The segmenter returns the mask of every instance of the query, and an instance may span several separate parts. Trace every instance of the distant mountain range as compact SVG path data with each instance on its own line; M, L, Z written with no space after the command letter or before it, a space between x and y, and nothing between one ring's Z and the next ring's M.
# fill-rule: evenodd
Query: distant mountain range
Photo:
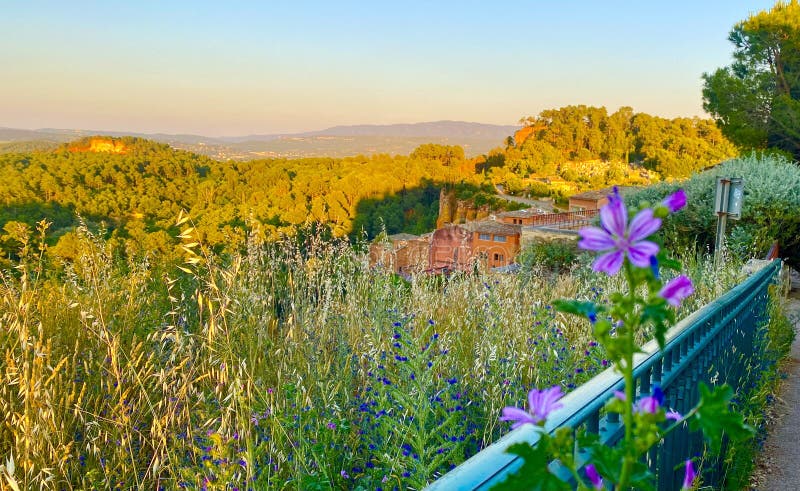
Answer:
M59 144L92 135L123 136L135 136L169 144L175 148L187 150L219 159L249 160L258 158L303 157L317 157L321 156L340 157L361 154L367 155L376 153L407 154L423 143L433 143L463 146L468 157L478 155L504 144L504 140L518 130L518 126L498 125L453 121L439 121L408 124L339 126L304 133L253 135L226 137L211 137L187 134L153 134L96 130L80 130L47 128L31 130L0 127L0 152L54 149Z

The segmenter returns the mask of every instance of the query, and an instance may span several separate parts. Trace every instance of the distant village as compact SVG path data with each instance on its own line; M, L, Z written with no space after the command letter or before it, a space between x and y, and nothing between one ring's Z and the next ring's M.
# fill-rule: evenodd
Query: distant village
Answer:
M551 240L573 240L577 238L577 230L590 222L607 202L613 188L600 189L570 196L568 212L550 213L535 207L521 210L497 213L480 220L445 224L434 231L421 235L402 233L379 237L370 245L369 258L371 266L385 268L403 276L421 273L441 273L478 270L500 272L513 272L519 267L515 262L518 253L531 242Z

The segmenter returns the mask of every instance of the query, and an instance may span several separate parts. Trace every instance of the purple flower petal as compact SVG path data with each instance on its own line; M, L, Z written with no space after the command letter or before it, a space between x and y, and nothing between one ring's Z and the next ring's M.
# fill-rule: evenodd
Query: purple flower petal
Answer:
M681 301L694 293L694 288L690 279L684 275L681 275L671 280L659 291L658 295L666 300L668 304L676 307L680 306Z
M682 419L682 415L676 411L672 410L666 412L666 419L670 420L679 421Z
M545 420L552 411L561 408L563 405L557 402L563 395L559 386L555 386L548 389L541 390L533 389L528 393L529 411L525 411L515 407L505 407L502 411L502 415L499 421L514 421L512 429L516 428L524 424L536 424Z
M625 393L621 391L614 391L614 397L621 401L626 401L626 397L627 398Z
M593 464L588 464L585 468L585 472L587 477L591 483L595 490L599 490L603 489L603 481Z
M671 213L673 213L681 209L686 205L687 199L684 189L678 189L678 190L665 198L662 202L663 205L668 208Z
M685 469L685 474L683 484L681 490L684 491L688 491L692 489L696 474L691 460L686 460Z
M609 203L600 209L600 221L604 228L610 233L619 237L623 237L626 231L628 214L624 203L621 197L616 193L609 196Z
M629 231L628 240L631 242L635 242L646 238L653 234L660 228L662 221L660 218L654 218L652 209L647 208L638 212L631 222Z
M607 250L615 247L615 242L608 232L597 227L585 227L579 231L581 238L578 244L579 247L586 250L599 251Z
M638 411L643 413L654 414L658 411L660 406L658 401L655 397L651 396L647 396L640 399L637 403L636 407Z
M561 386L556 386L540 391L532 390L529 394L529 400L531 411L536 419L542 420L546 419L551 412L564 406L557 402L564 395L561 391ZM534 392L536 392L536 396L533 396Z
M650 258L658 253L659 249L658 245L649 241L639 241L629 247L628 252L628 256L632 264L639 267L645 267L649 268L651 264Z
M500 421L515 421L512 425L512 430L524 424L536 424L538 421L529 413L521 409L514 407L505 407L502 411L502 416L500 417Z
M624 256L623 252L619 250L616 250L599 256L594 262L592 268L596 271L601 271L606 273L611 276L617 274L621 268L624 260Z

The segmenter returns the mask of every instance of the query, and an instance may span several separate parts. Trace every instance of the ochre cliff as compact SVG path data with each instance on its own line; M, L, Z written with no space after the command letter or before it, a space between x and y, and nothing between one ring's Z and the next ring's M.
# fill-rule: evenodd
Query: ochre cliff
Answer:
M88 152L105 153L124 154L128 152L127 146L121 141L110 138L97 137L93 137L87 140L83 140L79 143L72 145L67 149L71 152Z
M476 207L473 202L465 200L458 200L453 191L449 191L442 189L440 193L439 208L439 213L437 221L437 228L441 228L447 223L462 223L481 219L487 217L491 211L489 205L484 205Z

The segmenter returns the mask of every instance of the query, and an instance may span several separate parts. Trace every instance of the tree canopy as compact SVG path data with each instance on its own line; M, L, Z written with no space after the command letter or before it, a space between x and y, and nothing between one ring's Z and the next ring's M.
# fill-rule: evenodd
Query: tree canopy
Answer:
M33 231L42 218L50 222L49 239L68 244L79 221L106 232L111 243L128 256L154 253L169 257L178 242L173 224L181 209L189 213L201 243L220 251L241 248L250 233L268 239L295 232L297 225L322 222L337 236L364 231L372 238L384 225L388 233L405 232L422 233L434 229L438 214L439 191L445 183L469 182L476 176L465 160L463 149L454 146L424 145L410 156L375 155L340 158L275 159L222 162L139 138L90 137L58 147L55 151L0 154L0 229L11 223L0 235L1 256L12 257L20 243L21 230ZM57 254L70 249L65 245L51 249Z
M528 193L542 195L527 178L558 176L565 180L578 183L581 188L597 188L620 184L640 185L650 182L650 170L665 178L682 178L736 155L738 150L721 132L711 119L681 118L667 119L643 113L635 113L631 107L622 107L610 115L605 107L578 105L542 111L538 116L522 119L525 126L503 152L502 158L495 158L478 168L491 168L496 179L512 191L527 185Z
M729 35L729 39L734 46L733 61L731 65L703 75L704 81L703 97L704 107L716 120L725 135L741 147L755 149L774 148L792 154L796 160L800 157L800 5L797 0L778 2L772 9L755 13L735 25Z

